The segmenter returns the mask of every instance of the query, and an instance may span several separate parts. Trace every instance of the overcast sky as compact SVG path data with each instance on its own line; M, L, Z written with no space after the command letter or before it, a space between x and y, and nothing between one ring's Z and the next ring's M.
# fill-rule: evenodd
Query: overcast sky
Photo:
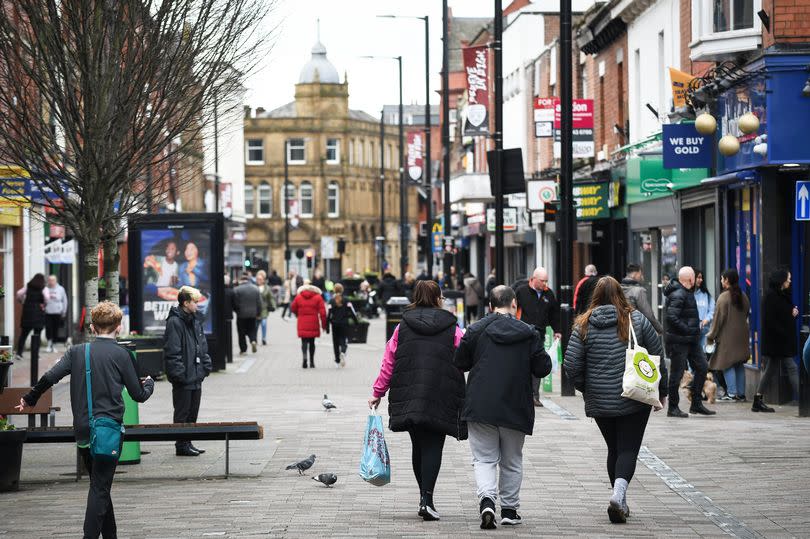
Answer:
M342 79L345 71L349 74L350 108L364 110L378 117L383 104L398 103L398 81L396 61L360 59L362 55L403 56L403 94L405 103L424 103L424 21L411 19L378 19L376 15L390 14L412 16L428 15L430 19L431 87L436 92L440 87L441 55L441 0L276 0L278 4L267 25L278 25L272 50L258 70L248 81L247 103L254 108L260 106L269 110L293 100L300 70L311 57L311 49L316 40L316 20L320 19L321 40L328 52L327 58L335 65ZM473 17L492 17L494 1L490 0L448 0L454 16ZM438 104L438 96L431 94L431 104ZM504 8L511 2L504 0Z

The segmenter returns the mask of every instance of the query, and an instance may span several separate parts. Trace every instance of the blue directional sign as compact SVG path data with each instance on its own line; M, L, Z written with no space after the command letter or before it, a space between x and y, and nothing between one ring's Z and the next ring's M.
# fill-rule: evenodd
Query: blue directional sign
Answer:
M795 219L798 221L810 221L810 181L797 181L796 186Z

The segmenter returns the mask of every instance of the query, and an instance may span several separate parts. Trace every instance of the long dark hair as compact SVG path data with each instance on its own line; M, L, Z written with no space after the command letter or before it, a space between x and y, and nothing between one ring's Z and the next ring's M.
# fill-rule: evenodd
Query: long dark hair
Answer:
M419 307L436 308L441 307L442 292L437 282L432 280L424 280L422 281L417 281L414 287L413 294L413 302L407 307L410 309Z
M739 275L736 269L732 268L729 268L722 273L722 277L728 282L728 291L731 295L732 305L738 309L743 309L742 291L739 285Z
M32 278L27 284L27 288L30 290L42 291L46 285L46 280L44 275L40 273L36 273Z
M698 269L694 269L696 280L697 283L697 276L700 275L703 277L701 284L697 289L707 294L711 298L711 294L708 289L706 283L706 279L705 274L702 270Z
M580 335L583 340L586 336L589 319L594 309L604 305L613 305L617 311L617 332L620 340L625 341L629 340L629 315L633 309L627 300L621 287L618 281L612 277L606 276L599 279L594 289L592 299L588 310L577 318L575 323Z
M786 269L777 269L770 274L769 279L768 285L770 289L778 293L782 293L783 289L782 288L785 282L787 281L789 273Z

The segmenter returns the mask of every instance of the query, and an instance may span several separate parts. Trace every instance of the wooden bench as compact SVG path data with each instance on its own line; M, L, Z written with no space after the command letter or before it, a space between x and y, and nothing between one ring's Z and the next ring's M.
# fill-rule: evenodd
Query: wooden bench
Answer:
M19 405L21 397L30 391L30 388L6 387L0 395L0 415L9 416L17 415L28 416L28 427L35 427L36 415L40 415L40 427L55 426L55 412L60 411L62 408L53 406L53 392L52 388L43 393L35 406L26 408L24 412L19 412L14 408Z
M263 427L254 422L221 422L217 423L168 424L143 424L126 426L124 441L154 442L159 441L176 441L180 439L207 440L225 440L225 476L229 477L229 444L231 440L258 440L263 439ZM25 443L75 443L73 427L28 428ZM77 451L77 482L80 478L82 473L82 464Z

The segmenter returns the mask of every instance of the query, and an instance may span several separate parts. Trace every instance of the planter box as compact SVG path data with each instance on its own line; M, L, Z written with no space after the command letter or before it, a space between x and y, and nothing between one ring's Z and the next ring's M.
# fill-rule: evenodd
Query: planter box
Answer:
M17 491L19 487L19 482L23 444L27 435L27 431L22 429L16 429L9 431L0 431L0 460L3 464L0 468L0 492Z
M12 363L13 362L0 362L0 392L1 394L7 385L9 377L9 373Z
M369 323L361 323L359 324L350 324L348 330L348 343L366 343L368 335L369 327Z

